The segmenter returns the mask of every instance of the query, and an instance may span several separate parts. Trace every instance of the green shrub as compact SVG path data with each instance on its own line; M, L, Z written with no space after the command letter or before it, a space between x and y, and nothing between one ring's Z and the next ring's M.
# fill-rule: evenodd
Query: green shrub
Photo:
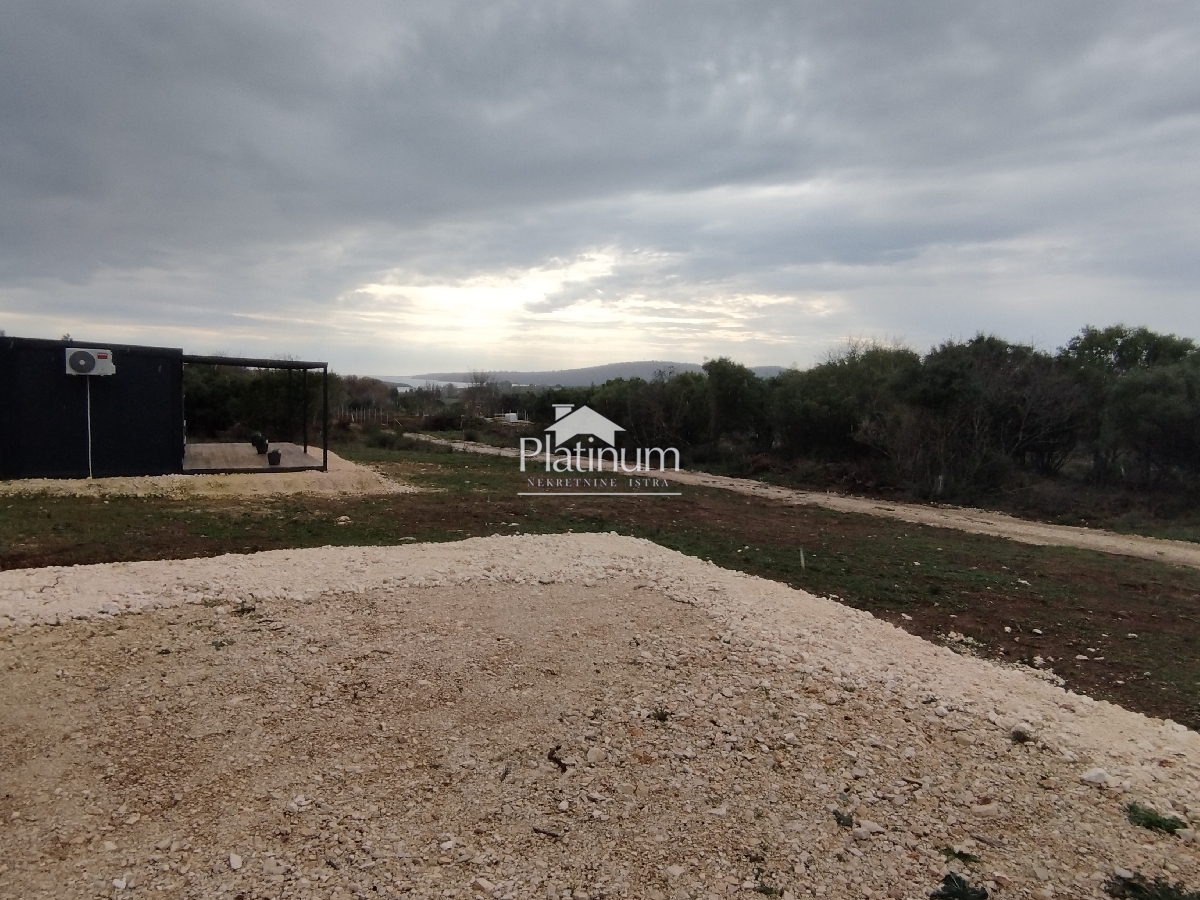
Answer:
M395 431L377 430L365 432L364 436L367 446L391 450L403 449L404 437L402 430L396 429Z
M438 432L456 430L461 423L461 415L454 412L446 411L441 411L425 417L422 423L423 430Z
M1131 802L1126 808L1128 821L1132 824L1146 828L1172 834L1186 826L1185 822L1177 817L1166 817L1151 808L1143 806L1135 802Z
M1159 878L1151 882L1140 874L1134 874L1131 878L1117 877L1110 878L1104 885L1104 890L1111 896L1120 900L1200 900L1200 892L1186 890L1181 883L1172 884L1163 879Z
M951 872L944 877L942 884L929 895L932 900L987 900L988 894L985 889L972 887L961 875Z
M967 863L977 863L981 861L979 857L967 852L958 850L952 847L948 846L941 849L941 853L949 860L955 859Z

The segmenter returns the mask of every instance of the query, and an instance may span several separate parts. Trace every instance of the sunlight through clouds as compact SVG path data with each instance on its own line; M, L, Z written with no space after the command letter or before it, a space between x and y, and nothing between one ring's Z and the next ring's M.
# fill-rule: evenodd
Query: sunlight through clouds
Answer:
M669 271L682 261L675 255L604 250L588 253L573 261L517 271L475 275L456 281L440 281L398 272L344 294L337 305L336 328L442 348L459 356L497 357L503 345L503 360L514 361L514 347L530 358L551 358L568 363L589 364L609 359L614 343L629 352L659 356L684 352L708 356L714 347L791 344L797 318L818 320L835 315L843 304L834 293L804 297L741 292L727 283L677 284Z

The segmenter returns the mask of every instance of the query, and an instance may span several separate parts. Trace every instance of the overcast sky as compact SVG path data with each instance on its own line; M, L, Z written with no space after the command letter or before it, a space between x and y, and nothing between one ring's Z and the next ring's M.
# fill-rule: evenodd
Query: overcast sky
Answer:
M189 351L328 359L342 372L397 374L464 368L560 368L646 358L696 362L725 354L748 364L811 364L849 336L902 340L917 349L982 330L1054 350L1086 324L1138 323L1200 339L1200 4L1193 2L752 2L329 2L17 0L6 4L0 31L0 327L13 335L175 345Z

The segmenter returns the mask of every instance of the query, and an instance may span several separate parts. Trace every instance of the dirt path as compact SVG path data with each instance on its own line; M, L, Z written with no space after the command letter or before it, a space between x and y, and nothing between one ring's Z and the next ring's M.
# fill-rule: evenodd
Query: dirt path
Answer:
M955 655L835 602L726 570L635 538L592 534L478 538L456 544L329 548L213 558L3 572L0 591L43 622L52 611L63 625L0 629L0 897L458 898L707 900L732 896L923 899L953 870L997 898L1099 897L1103 881L1124 870L1200 886L1200 860L1192 831L1171 837L1129 824L1124 806L1132 800L1194 823L1200 818L1200 734L1055 688L1028 672Z
M885 517L972 533L996 536L1028 544L1073 547L1200 568L1200 544L1116 533L1103 530L1035 522L992 511L958 507L894 503L823 492L813 492L787 488L756 481L685 470L668 475L678 483L726 490L749 496L766 498L796 505L812 505L836 511ZM425 439L463 451L516 458L517 450L461 441L446 441L426 437Z

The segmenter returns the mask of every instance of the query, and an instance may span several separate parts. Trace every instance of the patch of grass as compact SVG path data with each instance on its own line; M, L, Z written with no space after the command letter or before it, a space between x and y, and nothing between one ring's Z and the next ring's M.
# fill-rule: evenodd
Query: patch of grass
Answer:
M1174 835L1179 830L1185 828L1187 823L1175 816L1167 817L1148 807L1143 806L1136 802L1130 802L1126 808L1128 821L1134 825Z
M1124 533L1130 533L1170 540L1175 540L1196 543L1200 543L1200 526L1192 525L1175 524L1164 526L1149 526L1134 528L1122 528L1118 525L1114 530Z
M664 723L668 721L672 715L672 712L664 707L657 705L651 713L651 718L660 723Z
M977 863L981 861L980 857L965 851L961 851L949 846L942 848L940 852L949 860L956 860L970 864Z
M957 873L949 873L944 878L942 884L929 895L932 900L987 900L988 896L987 889L972 887L967 880Z
M1132 878L1114 877L1105 882L1104 889L1109 895L1120 900L1200 900L1200 892L1187 890L1181 883L1172 884L1161 878L1150 881L1140 874L1134 874Z
M1103 528L1119 532L1200 543L1200 526L1198 486L1166 481L1157 487L1089 483L1090 466L1078 455L1057 476L1041 477L1027 472L1001 490L947 501L996 510L1021 518L1065 525ZM890 502L922 502L923 498L894 481L894 476L876 463L820 464L805 459L786 461L778 459L764 472L748 468L745 463L720 466L696 466L728 475L752 478L801 490L832 491Z

